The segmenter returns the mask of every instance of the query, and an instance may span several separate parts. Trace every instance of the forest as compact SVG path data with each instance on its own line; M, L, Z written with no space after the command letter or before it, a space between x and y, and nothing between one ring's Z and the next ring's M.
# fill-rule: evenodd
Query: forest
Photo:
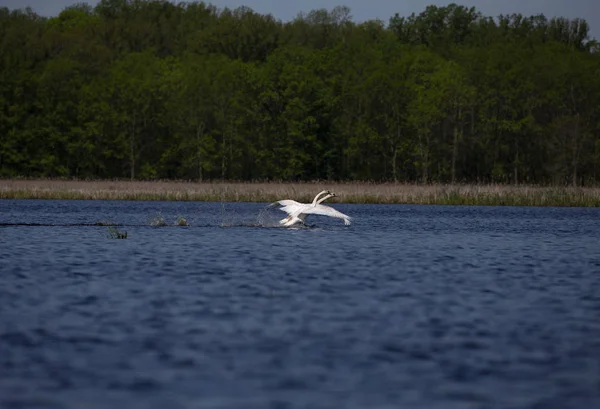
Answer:
M57 17L42 17L33 10L0 8L0 178L44 178L164 180L310 181L314 180L431 183L491 183L589 186L600 182L600 49L585 20L521 15L485 16L474 8L453 4L444 7L428 6L420 14L402 15L401 10L387 21L354 22L350 8L316 9L285 22L246 7L219 9L209 3L156 0L101 0L95 7L82 3L64 9Z

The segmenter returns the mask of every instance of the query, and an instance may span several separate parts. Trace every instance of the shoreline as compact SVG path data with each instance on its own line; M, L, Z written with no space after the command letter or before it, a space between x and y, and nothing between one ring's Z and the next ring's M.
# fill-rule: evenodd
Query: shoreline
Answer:
M0 199L79 200L140 200L242 202L272 202L283 199L290 199L309 203L320 190L329 189L338 195L331 203L366 204L423 204L456 205L522 206L600 207L600 187L546 187L526 185L462 184L437 184L425 185L401 183L333 182L320 181L295 183L289 182L202 182L180 181L118 181L106 180L84 181L72 180L18 179L0 180Z

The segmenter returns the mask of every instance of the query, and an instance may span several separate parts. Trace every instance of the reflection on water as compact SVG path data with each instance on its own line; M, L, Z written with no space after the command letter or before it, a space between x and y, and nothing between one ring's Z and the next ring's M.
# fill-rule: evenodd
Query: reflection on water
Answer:
M316 216L307 220L309 227L290 229L278 227L283 213L259 203L120 202L89 201L0 201L0 407L198 408L380 408L387 407L434 408L583 408L600 406L600 234L599 209L519 208L360 205L330 204L353 218L353 224L345 227L340 220ZM110 240L108 224L128 233L125 240Z

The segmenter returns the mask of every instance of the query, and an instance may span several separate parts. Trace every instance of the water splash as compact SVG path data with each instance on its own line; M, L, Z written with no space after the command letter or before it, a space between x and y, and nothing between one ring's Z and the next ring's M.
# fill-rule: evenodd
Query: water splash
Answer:
M167 224L164 217L163 218L162 212L158 212L154 215L148 218L148 222L150 225L155 227L160 226L166 226Z
M187 219L180 215L177 217L176 224L178 226L189 226L188 221L187 223Z
M230 208L226 208L226 204L222 202L221 207L218 223L219 227L247 227L278 228L283 227L278 223L282 216L273 211L271 211L267 208L261 209L256 217L249 219L247 215L242 215Z
M271 228L276 227L284 227L278 222L282 219L281 214L277 214L272 208L267 207L260 210L258 216L257 214L256 222L258 226Z
M233 222L233 218L230 211L229 213L225 208L225 203L221 201L221 218L220 227L231 227L235 224Z
M297 229L307 229L312 227L305 224L297 224L292 226L286 227L280 224L280 220L284 217L284 213L274 208L270 207L267 207L260 210L258 216L257 214L256 222L259 227L270 228Z

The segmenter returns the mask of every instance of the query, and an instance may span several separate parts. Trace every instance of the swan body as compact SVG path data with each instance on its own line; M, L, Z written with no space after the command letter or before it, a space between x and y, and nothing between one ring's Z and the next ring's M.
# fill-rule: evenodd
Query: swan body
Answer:
M287 217L278 222L284 226L288 227L298 223L304 224L306 217L311 214L333 217L342 219L345 225L351 225L351 217L348 216L336 210L329 206L321 205L321 202L337 195L327 190L324 190L318 193L310 204L302 203L288 199L281 200L273 203L269 206L281 205L279 209L289 214Z

